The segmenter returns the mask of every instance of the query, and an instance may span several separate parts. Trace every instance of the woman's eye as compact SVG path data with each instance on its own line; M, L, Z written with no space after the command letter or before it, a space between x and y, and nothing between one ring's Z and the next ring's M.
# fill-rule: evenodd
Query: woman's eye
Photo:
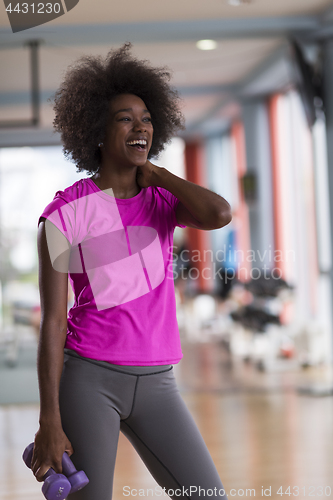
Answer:
M146 121L151 122L152 121L150 117L147 117L143 119Z

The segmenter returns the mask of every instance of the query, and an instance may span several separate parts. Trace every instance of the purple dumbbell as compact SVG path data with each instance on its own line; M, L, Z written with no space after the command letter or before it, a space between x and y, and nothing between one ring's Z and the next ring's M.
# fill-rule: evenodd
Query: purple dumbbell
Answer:
M42 491L44 495L47 500L64 500L71 491L71 485L68 479L62 474L57 474L51 467L44 476L44 483L42 487ZM34 444L32 443L25 448L23 455L23 459L27 466L31 469L31 463L33 454L33 450Z
M67 478L71 485L71 489L70 493L76 492L86 486L90 482L86 475L84 471L77 471L73 463L67 453L65 452L62 458L62 468L63 472Z
M44 496L49 500L64 500L69 493L73 493L81 489L89 483L89 480L84 472L85 471L77 471L74 465L66 452L62 456L62 466L63 474L56 474L54 470L50 468L44 477L46 478L42 489ZM27 466L31 469L31 463L34 443L31 443L25 450L23 454L23 459ZM49 482L56 484L56 476L59 476L59 487L56 491L56 486L51 488L56 492L56 495L49 496L48 490L50 489ZM47 478L53 477L55 478L52 480ZM44 486L47 491L46 493L44 490Z

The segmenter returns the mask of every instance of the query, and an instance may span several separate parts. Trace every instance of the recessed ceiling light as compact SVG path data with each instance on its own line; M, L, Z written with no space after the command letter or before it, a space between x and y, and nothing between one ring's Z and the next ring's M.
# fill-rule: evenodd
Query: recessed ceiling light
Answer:
M253 1L251 0L228 0L229 5L237 7L245 4L249 4Z
M205 39L203 40L201 40L196 43L196 47L201 50L213 50L217 48L217 43L215 40Z

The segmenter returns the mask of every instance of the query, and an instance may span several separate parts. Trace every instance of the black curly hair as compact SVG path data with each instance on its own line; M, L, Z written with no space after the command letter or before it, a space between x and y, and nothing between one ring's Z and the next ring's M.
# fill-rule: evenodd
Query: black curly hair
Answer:
M169 86L170 73L166 67L152 67L148 61L135 59L130 53L131 43L126 43L119 49L110 51L105 59L99 57L87 56L83 57L70 67L61 86L55 94L54 101L55 118L53 123L55 130L61 133L65 157L76 163L77 172L88 171L91 175L99 170L101 159L101 153L98 144L104 141L110 101L119 94L134 94L142 99L150 112L154 129L153 140L148 159L155 157L160 153L175 134L177 130L184 128L184 118L180 110L180 98L177 91Z

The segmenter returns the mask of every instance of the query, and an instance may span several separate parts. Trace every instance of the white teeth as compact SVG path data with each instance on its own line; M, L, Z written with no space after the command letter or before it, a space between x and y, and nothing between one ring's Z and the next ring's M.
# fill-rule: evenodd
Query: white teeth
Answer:
M145 140L133 140L135 141L127 142L128 145L133 145L137 144L142 145L147 145L147 141Z

